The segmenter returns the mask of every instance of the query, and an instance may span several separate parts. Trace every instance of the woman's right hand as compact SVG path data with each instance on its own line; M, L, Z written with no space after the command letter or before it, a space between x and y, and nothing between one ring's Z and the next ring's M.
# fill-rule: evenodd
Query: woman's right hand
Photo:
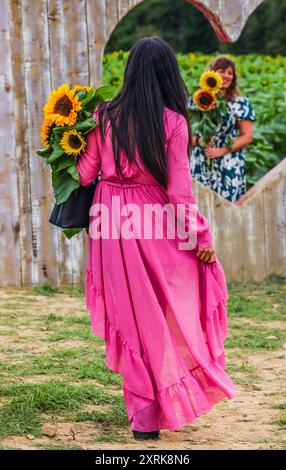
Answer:
M215 251L212 246L210 246L205 248L199 247L198 246L198 250L196 253L197 256L203 261L209 263L215 262L216 260L216 255Z

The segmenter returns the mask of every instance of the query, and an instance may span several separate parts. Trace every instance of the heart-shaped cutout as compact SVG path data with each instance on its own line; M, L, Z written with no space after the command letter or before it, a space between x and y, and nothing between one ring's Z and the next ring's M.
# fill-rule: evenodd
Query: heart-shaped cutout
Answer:
M219 39L224 42L235 42L239 37L250 15L264 0L186 0L193 5L204 14L214 29Z

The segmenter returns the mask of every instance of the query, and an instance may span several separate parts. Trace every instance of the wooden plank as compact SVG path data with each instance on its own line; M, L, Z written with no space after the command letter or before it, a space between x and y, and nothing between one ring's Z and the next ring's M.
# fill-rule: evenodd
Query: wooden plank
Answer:
M13 87L13 111L16 124L14 138L16 145L16 150L18 190L19 220L19 232L20 254L21 258L20 263L20 285L26 285L31 283L31 253L32 249L31 220L30 179L28 154L27 133L27 116L24 81L24 72L22 26L22 18L20 1L14 2L13 0L10 4L9 26L12 61Z
M281 242L281 248L279 261L276 273L286 275L286 176L284 173L284 177L281 177L279 188L278 199L278 205L281 209L279 215L279 219L278 223L279 227Z
M88 22L88 44L90 68L90 82L96 89L102 82L102 66L104 51L108 39L106 9L106 0L87 0L87 7L86 7Z
M245 193L234 203L238 206L240 206L245 203L259 192L272 183L272 181L276 179L281 172L282 172L286 173L286 158L284 158L268 172L258 181Z
M1 44L0 57L1 68L0 71L0 100L1 104L0 111L0 137L1 145L0 168L0 251L1 275L0 286L16 285L21 285L21 257L19 235L20 230L18 197L17 176L15 130L16 122L14 114L14 103L11 40L9 26L11 15L8 1L2 4L0 19L0 40Z
M285 255L286 214L285 203L285 174L280 173L277 178L264 188L263 192L265 227L265 248L267 274L281 274L286 272Z
M211 210L213 223L212 222L213 243L219 259L223 267L227 281L230 280L232 272L232 203L231 203L213 191L212 192L213 196L210 209Z
M86 13L86 0L65 0L63 3L64 9L62 10L64 13L61 18L61 27L62 33L61 42L64 52L66 77L69 78L68 82L73 86L80 84L81 86L90 85L89 69L86 64L89 64L88 43L88 26L90 23ZM65 236L63 245L69 249L64 251L66 254L62 261L62 271L68 273L70 283L76 284L84 279L85 269L87 262L87 234L83 229L81 235L74 237L69 241Z
M232 281L234 280L243 281L243 275L244 277L243 268L243 255L242 257L243 249L243 244L244 240L243 235L243 209L237 207L233 204L232 208L231 225L232 238L231 243L231 254L230 267L228 277L228 279Z
M47 170L42 159L36 155L36 149L41 146L40 133L43 117L42 108L50 90L50 65L46 1L30 2L26 0L22 0L23 48L24 75L25 79L24 83L25 89L27 112L27 128L28 158L30 174L31 220L31 238L32 242L31 261L31 282L36 284L40 282L46 282L59 283L59 272L57 260L57 243L48 222L52 201L51 184Z
M114 29L117 25L119 21L118 14L118 6L117 1L111 0L106 0L106 32L107 42L110 37Z
M71 86L80 85L90 85L88 46L88 32L86 12L86 4L85 0L73 0L68 2L63 0L49 0L47 5L48 9L49 27L49 41L52 61L51 62L52 90L66 82ZM83 280L86 265L87 253L87 241L86 232L83 230L81 234L69 240L66 238L61 229L52 226L51 230L59 236L58 254L61 282L64 283L76 284ZM92 18L88 20L92 23Z
M267 267L266 269L265 244L265 237L264 228L265 224L264 217L264 204L263 199L259 193L258 195L252 198L252 200L245 204L243 213L244 235L244 280L246 281L251 279L257 281L262 280L266 275Z

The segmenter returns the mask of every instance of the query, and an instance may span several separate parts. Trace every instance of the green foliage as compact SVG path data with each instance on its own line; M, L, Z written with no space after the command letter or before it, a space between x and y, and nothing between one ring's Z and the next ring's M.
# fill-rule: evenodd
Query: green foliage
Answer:
M238 83L241 93L250 99L258 119L254 124L254 142L247 148L246 155L247 190L285 156L286 103L285 91L286 73L286 57L279 55L275 56L250 54L248 55L232 55L228 56L235 62L238 75ZM208 64L218 53L211 55L200 53L177 54L180 70L191 96L196 90L200 75L206 69ZM103 61L103 79L105 83L116 83L118 87L122 84L124 71L129 52L120 50L105 55ZM194 122L194 131L197 124L199 117Z
M122 442L130 431L122 389L123 377L106 366L105 342L102 338L91 335L88 315L82 304L84 293L76 290L68 284L59 288L54 285L44 284L34 288L6 289L0 301L1 314L0 324L3 341L1 348L2 360L0 364L0 438L5 439L10 436L24 436L31 433L37 438L29 444L29 440L23 439L13 442L13 446L49 449L73 448L69 446L69 437L60 432L52 439L43 435L42 426L46 423L55 425L61 431L67 423L78 433L73 423L79 423L80 431L84 437L84 448L93 448L96 442ZM283 364L284 358L282 349L285 339L286 301L285 295L286 275L272 275L262 281L241 283L236 281L228 283L229 297L228 305L229 335L226 342L227 362L227 372L239 387L239 393L244 394L243 390L253 390L254 383L261 384L265 409L277 428L268 430L271 435L285 427L285 397L281 393L281 381L271 379L283 377ZM53 332L67 342L52 343L50 336ZM0 450L8 449L8 442L3 441ZM82 440L78 439L70 443L82 444ZM270 382L265 381L269 372ZM266 382L270 387L263 388ZM274 364L273 370L268 370ZM257 446L256 440L252 445Z
M109 53L115 50L123 50L128 51L136 40L145 36L157 35L169 42L176 52L201 51L208 54L217 51L225 53L244 54L252 53L277 55L285 53L286 32L285 24L286 10L286 0L266 0L252 13L245 26L239 39L234 43L227 44L220 41L205 16L187 1L177 0L145 0L130 11L116 27L106 47L106 52Z
M50 165L51 169L52 188L55 196L56 204L61 204L65 202L73 191L80 187L79 175L77 168L78 159L85 149L87 142L87 136L97 125L96 119L93 115L96 105L103 100L110 99L118 92L117 88L110 85L104 85L95 89L91 87L85 87L75 93L75 99L79 99L81 109L77 110L76 121L73 125L58 125L58 121L55 121L53 113L49 114L44 114L44 118L48 118L52 121L47 128L43 126L45 138L43 141L46 148L37 150L36 153L45 159L45 164ZM69 229L63 229L63 232L68 239L81 232L82 228L73 228ZM72 145L75 135L80 145ZM54 103L52 109L54 112ZM75 121L69 121L70 123Z
M52 175L52 185L57 205L66 201L71 193L80 186L77 165L79 155L74 154L68 154L62 144L61 140L67 131L77 131L80 136L86 141L86 135L94 129L97 124L96 120L92 115L94 111L96 104L100 102L104 99L112 98L117 89L109 85L100 87L96 90L91 87L89 91L85 89L80 90L76 95L81 103L81 109L77 114L77 119L75 124L62 126L52 125L48 140L47 148L37 150L36 153L40 156L46 158L46 164L51 165ZM76 229L65 232L66 236L70 238L81 230Z
M118 401L105 392L88 385L76 386L60 381L52 380L39 384L20 384L8 386L4 386L0 388L0 397L10 397L12 399L0 409L0 437L11 435L20 435L30 433L37 435L41 435L41 427L43 423L40 413L55 414L63 414L79 410L83 404L87 403L100 404L108 404L114 401L116 405Z

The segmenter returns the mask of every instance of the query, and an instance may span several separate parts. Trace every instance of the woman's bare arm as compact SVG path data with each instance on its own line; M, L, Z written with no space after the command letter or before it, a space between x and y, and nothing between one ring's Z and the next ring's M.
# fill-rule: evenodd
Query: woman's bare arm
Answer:
M237 151L252 143L253 139L253 126L252 121L248 120L238 120L238 126L240 131L240 135L234 140L233 144L230 149L226 146L220 147L213 147L207 146L205 149L206 156L209 158L216 158L221 157L228 153Z

